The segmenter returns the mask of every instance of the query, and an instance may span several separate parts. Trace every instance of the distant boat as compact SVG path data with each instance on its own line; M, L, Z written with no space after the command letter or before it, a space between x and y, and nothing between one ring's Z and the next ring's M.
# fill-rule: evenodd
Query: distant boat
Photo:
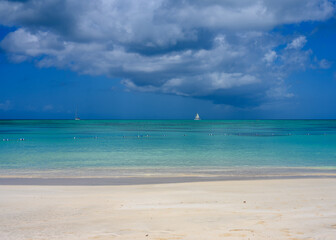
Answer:
M194 119L195 120L201 120L199 114L197 112L196 115Z
M80 118L78 116L77 107L76 109L75 116L75 120L80 120Z

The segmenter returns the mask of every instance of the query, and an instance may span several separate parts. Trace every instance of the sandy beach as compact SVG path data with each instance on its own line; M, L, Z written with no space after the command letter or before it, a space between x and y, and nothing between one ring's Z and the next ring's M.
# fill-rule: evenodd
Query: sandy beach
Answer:
M336 239L336 179L278 179L274 180L224 181L160 184L112 186L42 186L36 185L26 186L0 185L0 239L7 240L32 239L36 240L49 239L94 239L98 240L113 239L154 239L158 240L171 239L288 239L295 240L302 239Z

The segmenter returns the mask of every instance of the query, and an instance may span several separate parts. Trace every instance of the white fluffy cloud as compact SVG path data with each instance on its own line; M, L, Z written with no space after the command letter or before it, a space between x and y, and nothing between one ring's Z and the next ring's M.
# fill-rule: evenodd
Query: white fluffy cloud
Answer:
M288 49L300 49L306 44L307 40L305 36L300 36L296 38L290 42L287 46Z
M267 52L264 56L263 60L269 65L273 63L276 59L277 57L277 53L275 51L271 50Z
M209 99L219 103L241 106L255 105L272 98L272 91L277 98L292 96L282 78L292 69L305 67L311 54L311 50L302 50L308 40L305 36L292 37L289 41L281 35L268 32L276 26L311 21L322 21L331 17L335 10L335 3L326 0L256 1L249 0L203 1L133 0L98 0L91 3L78 0L53 0L47 1L30 0L26 1L0 1L0 24L14 26L18 29L8 34L0 44L11 60L18 62L32 60L40 67L54 66L92 75L104 75L114 78L119 78L126 87L132 90L157 92ZM239 103L239 98L248 100ZM283 49L275 47L286 45ZM253 98L259 98L254 101L249 101ZM321 66L327 66L322 61Z

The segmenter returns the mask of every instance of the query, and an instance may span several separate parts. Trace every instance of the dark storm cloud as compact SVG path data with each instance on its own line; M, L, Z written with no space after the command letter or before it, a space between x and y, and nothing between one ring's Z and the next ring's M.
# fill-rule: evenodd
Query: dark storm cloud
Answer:
M226 104L238 107L252 107L274 99L287 98L292 96L284 80L285 76L291 71L307 67L312 56L312 51L304 48L307 41L306 36L284 36L270 32L274 27L307 21L323 21L334 15L335 1L317 0L253 1L249 0L205 1L127 0L103 1L57 0L43 1L32 0L28 1L0 1L0 24L17 27L15 31L8 34L1 42L1 46L12 61L20 62L33 59L39 67L52 67L67 68L80 73L95 75L104 75L114 78L120 78L123 84L130 90L156 92L206 99L221 104Z
M251 108L256 107L260 105L265 101L267 101L267 94L266 92L267 90L264 86L256 85L252 85L244 87L233 87L229 89L216 90L210 95L199 97L201 99L209 100L217 104L222 104L229 105L241 108Z

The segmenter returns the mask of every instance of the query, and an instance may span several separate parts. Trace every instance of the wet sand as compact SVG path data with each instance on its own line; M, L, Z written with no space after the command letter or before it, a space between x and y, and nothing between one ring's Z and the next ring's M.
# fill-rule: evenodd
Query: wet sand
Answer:
M155 239L159 240L170 239L213 239L289 239L293 240L302 239L321 239L334 240L336 236L336 178L304 179L287 179L193 182L183 183L126 185L114 186L71 186L71 184L54 186L30 185L0 185L0 239L10 240L31 239L37 240L48 239Z

